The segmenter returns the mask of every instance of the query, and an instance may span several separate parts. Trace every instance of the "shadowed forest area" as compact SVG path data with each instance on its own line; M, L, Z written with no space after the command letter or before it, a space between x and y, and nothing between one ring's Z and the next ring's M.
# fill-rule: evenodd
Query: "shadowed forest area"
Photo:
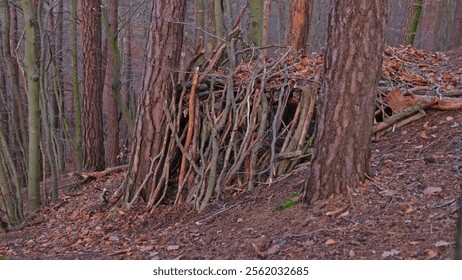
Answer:
M0 256L6 259L425 259L462 259L460 205L462 97L461 2L449 0L377 0L371 1L265 0L239 1L211 0L119 1L115 0L31 1L0 0L0 160Z

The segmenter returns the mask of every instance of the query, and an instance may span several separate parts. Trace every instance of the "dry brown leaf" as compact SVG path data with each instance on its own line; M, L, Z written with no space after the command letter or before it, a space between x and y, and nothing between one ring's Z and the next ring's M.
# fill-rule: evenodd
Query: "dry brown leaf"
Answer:
M401 251L396 249L393 249L389 251L384 251L381 256L385 258L400 254Z
M442 188L438 187L428 187L424 189L423 193L427 195L432 195L434 194L442 191Z
M177 245L170 245L166 247L167 251L174 251L179 249L181 247Z
M326 241L325 244L325 245L332 246L330 245L335 245L336 243L336 241L332 239L330 239Z
M448 242L443 240L439 240L441 241L437 241L435 244L435 247L443 247L451 245L452 244Z
M434 258L438 256L438 253L435 251L431 249L427 250L427 257L431 259L432 258Z

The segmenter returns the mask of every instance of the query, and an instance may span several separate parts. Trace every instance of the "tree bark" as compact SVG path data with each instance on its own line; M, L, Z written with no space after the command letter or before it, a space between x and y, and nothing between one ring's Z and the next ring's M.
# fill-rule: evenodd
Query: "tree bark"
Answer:
M455 251L455 259L458 260L462 260L462 198L459 203L460 204L459 213L459 218L457 224L456 240Z
M409 26L408 32L408 36L406 42L407 44L412 45L414 44L415 37L420 19L422 11L422 7L424 2L424 0L415 0L414 6L413 9L411 22Z
M262 44L262 39L263 17L263 0L251 0L250 3L250 42L254 44L256 46L261 46Z
M117 156L119 152L119 133L118 110L117 103L114 93L113 95L114 86L120 87L120 83L117 85L113 85L113 80L115 73L114 69L115 59L115 51L113 47L114 42L116 44L118 43L111 40L116 40L115 36L110 36L108 35L108 47L106 61L106 67L104 87L103 95L107 98L107 121L108 133L106 143L106 163L109 168L117 165ZM118 0L110 0L108 3L107 22L108 33L110 32L114 35L117 31L118 27Z
M73 97L74 121L74 128L75 134L73 142L75 149L77 168L80 169L83 167L82 135L81 116L81 101L79 80L78 59L78 23L77 0L72 0L72 12L71 31L72 73L72 87Z
M41 206L40 185L40 164L41 160L40 149L40 107L39 70L37 62L37 24L36 13L34 9L32 1L26 0L21 1L24 15L25 25L25 48L24 65L27 85L28 105L29 142L28 181L29 212L33 213Z
M317 121L314 152L310 175L305 185L304 200L309 203L344 191L349 187L354 187L362 183L370 172L370 145L372 133L373 116L384 44L384 32L386 25L388 0L363 0L359 1L349 0L334 0L329 17L328 39L324 62L324 78L322 91L318 97Z
M83 146L83 167L85 171L97 171L104 170L105 166L103 132L102 107L102 92L103 88L102 63L101 4L101 0L84 0L81 2L81 28L83 52L83 81L84 85L83 98L82 126Z
M292 0L291 14L289 40L291 48L293 52L297 52L301 50L305 53L308 51L307 44L308 44L309 26L311 16L310 15L311 0Z
M147 49L146 61L135 126L133 146L131 154L132 155L125 185L125 202L130 202L138 186L144 184L144 195L152 198L151 194L156 192L155 175L149 177L151 162L159 154L164 144L164 135L166 128L166 123L164 111L164 94L174 94L172 82L177 80L178 75L177 71L180 63L180 53L183 35L183 24L185 16L185 0L167 0L163 1L155 1L153 5ZM157 166L163 166L164 162L158 162Z

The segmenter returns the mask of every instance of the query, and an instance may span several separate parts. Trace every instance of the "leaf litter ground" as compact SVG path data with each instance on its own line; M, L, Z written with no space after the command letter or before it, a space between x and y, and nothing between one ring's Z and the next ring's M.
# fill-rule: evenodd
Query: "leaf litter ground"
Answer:
M61 196L58 202L43 207L20 227L6 233L0 233L0 255L8 259L451 259L453 255L456 220L458 216L458 202L461 191L462 141L462 114L458 111L428 111L427 116L396 130L373 143L372 164L373 177L364 185L351 188L349 192L308 206L297 201L304 181L309 174L309 165L303 165L286 177L279 178L272 186L261 185L251 192L230 195L216 201L202 212L197 212L185 207L160 206L151 214L144 213L142 207L88 215L88 210L98 203L99 195L104 188L114 191L123 181L123 173L107 176L83 186L76 192ZM451 68L453 73L459 73L462 65L459 52L453 52L446 70ZM62 177L62 182L70 181L71 174ZM453 75L452 82L459 75Z

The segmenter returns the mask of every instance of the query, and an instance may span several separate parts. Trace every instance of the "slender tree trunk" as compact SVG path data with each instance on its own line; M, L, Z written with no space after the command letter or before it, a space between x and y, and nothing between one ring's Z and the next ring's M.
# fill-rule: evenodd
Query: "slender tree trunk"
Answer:
M263 17L263 0L250 0L250 42L252 43L256 46L261 46L262 44L262 39Z
M2 51L5 62L4 73L4 78L9 81L8 85L11 93L11 108L9 121L8 123L10 128L9 130L12 136L11 144L13 156L19 174L22 187L26 185L28 152L26 148L28 144L27 127L26 122L25 101L21 94L19 76L18 66L12 54L12 49L16 40L14 37L9 35L16 32L17 23L11 19L10 11L16 11L10 8L9 2L6 0L2 0L0 7L2 10L2 18L3 22L2 26L1 39L3 43L3 49ZM9 43L12 42L13 46Z
M37 24L36 13L34 9L33 4L30 0L21 0L25 23L25 50L24 65L27 83L28 103L29 142L28 181L29 210L31 213L37 210L41 206L40 185L40 164L41 160L40 151L40 102L39 69L37 63L37 50L36 46L37 32Z
M270 26L271 18L271 0L264 0L263 18L262 39L262 45L266 47L269 43ZM265 48L263 51L265 57L268 57L268 48Z
M83 52L83 83L84 81L82 134L83 138L83 166L85 171L96 171L103 170L105 166L103 132L102 103L103 78L102 73L102 56L101 5L101 0L82 0L81 7L82 14L81 19L82 24L81 28Z
M78 35L77 24L78 20L77 5L77 0L72 0L72 17L71 32L72 72L72 83L73 101L74 117L75 137L73 142L76 150L76 156L77 166L80 170L83 166L82 136L81 117L81 107L80 90L79 81L78 58Z
M158 190L156 183L156 174L150 173L151 160L157 159L164 145L164 136L166 128L166 121L164 111L164 94L173 94L172 75L175 82L178 74L175 70L179 67L180 56L183 34L183 25L185 14L185 0L166 0L164 1L155 1L153 5L149 36L147 46L147 60L145 64L144 74L135 127L132 154L125 186L125 202L131 202L138 188L144 184L144 194L151 199L155 200L155 194ZM165 162L161 161L155 166L163 166ZM163 168L156 168L156 171Z
M214 0L214 12L215 24L216 36L219 38L223 39L224 35L224 26L223 9L222 0ZM219 41L218 44L220 43Z
M308 50L308 45L309 25L311 17L310 14L311 0L292 0L291 13L290 27L289 40L291 48L293 52L299 52L301 49L305 54Z
M371 152L370 145L372 133L373 115L375 104L384 44L384 35L387 17L388 0L334 0L329 17L328 39L324 62L324 78L322 91L318 97L317 120L314 152L310 175L306 183L304 196L305 202L310 202L343 192L349 187L355 187L362 183L370 173L370 158Z
M115 55L113 45L118 43L111 40L116 40L116 38L112 38L117 31L118 27L118 0L110 0L108 3L108 7L107 18L105 19L108 32L108 44L105 79L103 95L107 98L107 116L108 114L107 125L108 129L107 134L106 149L105 153L107 166L112 167L117 165L117 156L119 152L119 134L118 111L116 99L113 90L117 90L113 86L120 87L120 83L117 85L113 85L113 80L115 73L114 65ZM113 36L109 36L110 32Z
M414 41L421 15L422 11L422 7L424 2L424 0L415 0L412 16L411 22L408 31L408 36L406 42L407 44L412 45L414 44Z

